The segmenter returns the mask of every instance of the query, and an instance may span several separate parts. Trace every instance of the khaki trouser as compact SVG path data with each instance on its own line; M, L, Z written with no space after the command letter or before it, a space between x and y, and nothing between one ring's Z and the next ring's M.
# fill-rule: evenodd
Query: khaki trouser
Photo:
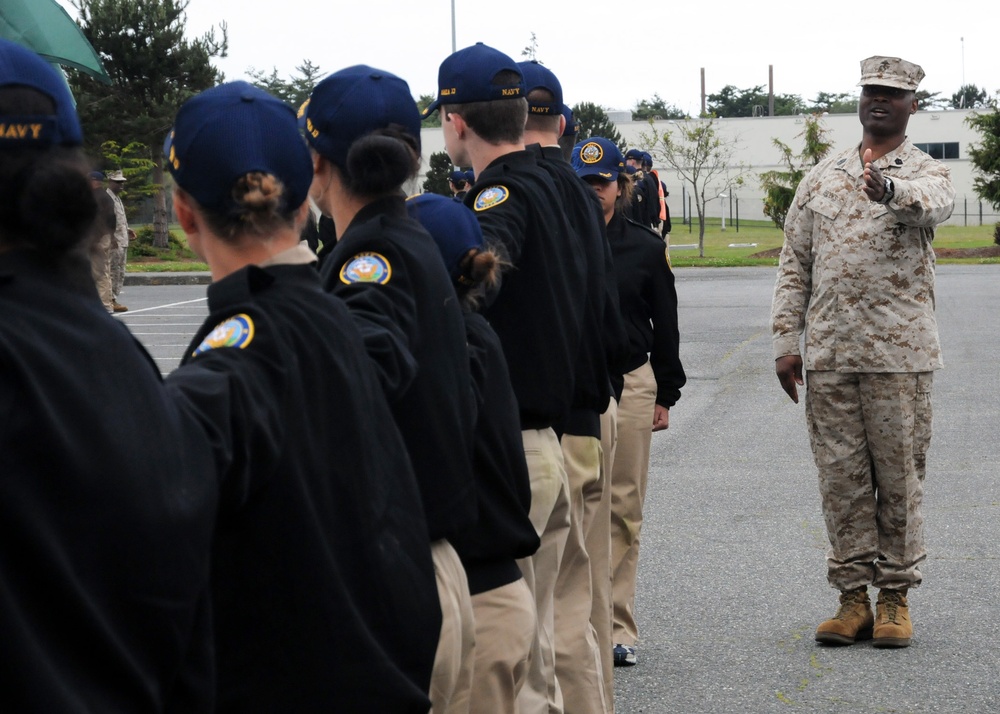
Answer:
M447 540L441 539L431 544L431 551L436 577L442 613L442 627L435 658L430 687L431 714L468 714L469 692L472 682L475 645L475 625L471 598L466 574L457 553Z
M105 234L91 245L90 255L91 259L92 274L100 299L106 310L113 312L112 297L111 264L111 245L113 238L113 234Z
M597 635L591 621L593 606L593 576L590 557L586 545L586 536L598 514L602 498L603 484L602 452L600 440L594 437L563 434L561 441L569 487L570 505L570 527L554 593L556 659L556 675L563 696L565 711L575 714L606 714L605 683ZM603 656L610 657L610 651Z
M510 584L472 596L475 624L476 647L469 710L470 714L491 714L506 713L517 714L517 698L526 678L531 647L537 636L537 622L534 598L523 578Z
M656 384L651 366L647 363L624 376L624 387L618 409L617 432L618 437L611 479L611 514L613 629L614 643L634 645L638 642L638 629L634 615L634 605L644 497L645 498L655 404Z
M932 411L930 397L933 373L870 373L856 374L821 371L808 371L805 408L811 444L819 474L819 484L830 547L827 560L829 583L842 592L870 584L880 588L903 589L918 586L922 580L918 566L925 558L921 509L926 453L930 444Z
M598 646L602 656L602 668L605 691L605 707L609 714L614 713L614 667L612 653L614 643L612 631L613 610L612 605L611 550L611 476L617 444L617 422L618 404L613 397L601 418L602 467L603 471L601 499L586 538L587 550L591 557L593 600L591 620L598 640Z
M557 714L563 711L563 700L555 670L554 617L554 589L570 526L568 486L563 456L558 440L552 428L540 430L524 430L522 434L531 487L531 502L529 517L541 540L540 547L533 556L518 561L527 584L534 596L538 620L537 635L533 644L526 681L518 697L518 706L521 714Z

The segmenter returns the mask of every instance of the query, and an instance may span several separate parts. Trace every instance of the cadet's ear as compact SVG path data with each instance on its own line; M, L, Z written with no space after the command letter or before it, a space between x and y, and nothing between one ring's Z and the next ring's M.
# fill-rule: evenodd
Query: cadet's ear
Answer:
M195 209L189 196L184 192L180 191L175 188L173 195L173 207L179 223L185 234L190 235L197 231L194 213Z

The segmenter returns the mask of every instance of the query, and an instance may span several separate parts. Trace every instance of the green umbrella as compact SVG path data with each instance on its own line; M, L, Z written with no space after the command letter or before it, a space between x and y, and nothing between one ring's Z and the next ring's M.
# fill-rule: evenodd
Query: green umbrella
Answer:
M77 24L55 0L1 0L0 5L0 36L28 47L50 62L78 69L109 85L112 83L97 54Z

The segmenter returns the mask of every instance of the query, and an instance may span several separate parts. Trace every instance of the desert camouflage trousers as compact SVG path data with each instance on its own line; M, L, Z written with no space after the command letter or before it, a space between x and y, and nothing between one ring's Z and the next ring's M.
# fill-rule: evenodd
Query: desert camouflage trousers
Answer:
M842 592L867 585L896 589L914 587L922 581L918 566L925 558L921 510L926 453L930 443L932 413L930 395L933 373L841 373L825 371L807 372L806 413L811 445L819 475L819 485L830 548L827 558L829 583Z

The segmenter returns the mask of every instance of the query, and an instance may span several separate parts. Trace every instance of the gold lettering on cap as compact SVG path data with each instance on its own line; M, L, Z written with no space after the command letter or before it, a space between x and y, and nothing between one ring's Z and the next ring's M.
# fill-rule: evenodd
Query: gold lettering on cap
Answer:
M31 139L36 140L40 138L43 126L44 125L36 123L34 124L0 124L0 137L7 139L23 139L28 138L29 134Z
M516 88L507 88L501 90L503 97L518 96L520 93L520 87Z

